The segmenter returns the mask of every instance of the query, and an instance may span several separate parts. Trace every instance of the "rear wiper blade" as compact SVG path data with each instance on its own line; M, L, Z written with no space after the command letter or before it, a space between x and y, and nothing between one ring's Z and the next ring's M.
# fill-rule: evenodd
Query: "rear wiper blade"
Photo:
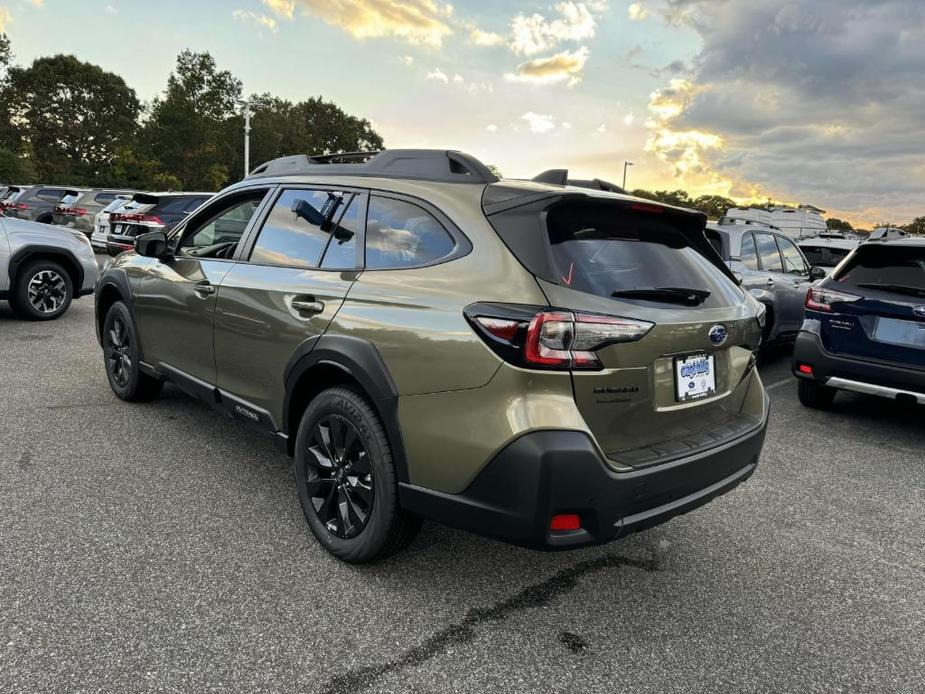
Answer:
M652 288L640 288L612 291L611 298L633 298L652 301L688 305L699 305L711 295L710 291L699 289L672 287L656 287Z
M915 296L925 296L925 289L911 286L890 284L872 283L859 283L857 286L861 288L874 289Z

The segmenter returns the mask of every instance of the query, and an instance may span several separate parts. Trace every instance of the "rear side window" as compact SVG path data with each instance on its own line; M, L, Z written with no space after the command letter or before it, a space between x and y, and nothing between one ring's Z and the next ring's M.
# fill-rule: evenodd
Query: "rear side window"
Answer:
M382 269L423 266L437 262L453 253L456 247L454 240L442 225L422 207L406 201L372 196L370 200L367 218L365 264L367 269Z
M746 234L742 237L740 258L743 263L746 267L752 270L759 270L759 266L756 248L754 238L752 234Z
M251 262L263 264L307 268L317 268L330 236L350 197L350 193L322 190L285 190L277 199L258 236L250 257ZM348 265L355 266L355 260Z
M784 271L789 274L793 274L802 276L808 274L809 270L807 267L802 255L798 248L789 240L778 237L777 239L783 259L784 265Z
M48 188L44 189L40 189L34 196L40 198L50 201L58 201L63 195L64 191L60 189L53 189Z
M761 265L762 270L772 272L783 272L783 266L777 244L773 235L763 233L759 233L754 235L757 250Z
M60 205L65 207L74 205L81 196L78 194L70 194L66 195L60 199L59 204Z
M606 297L629 290L682 288L709 292L701 307L727 306L740 300L735 286L725 274L704 255L691 246L687 236L667 218L659 214L639 212L605 203L582 202L562 202L549 210L546 217L549 247L558 270L558 283L577 290Z
M108 203L114 200L116 194L114 193L101 192L96 195L94 199L96 202L104 204Z
M862 289L868 288L889 291L901 291L908 288L910 294L920 296L925 294L925 248L917 248L906 246L869 245L861 247L849 261L835 279L841 284Z

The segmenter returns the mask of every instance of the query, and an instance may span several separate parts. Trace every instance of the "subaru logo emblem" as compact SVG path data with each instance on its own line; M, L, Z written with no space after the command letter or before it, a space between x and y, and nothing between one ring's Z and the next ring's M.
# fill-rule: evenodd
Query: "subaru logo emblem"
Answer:
M925 306L917 306L912 309L914 314L918 317L925 318Z
M728 336L728 332L725 326L721 325L714 325L709 331L708 335L711 343L715 346L719 346L725 343Z

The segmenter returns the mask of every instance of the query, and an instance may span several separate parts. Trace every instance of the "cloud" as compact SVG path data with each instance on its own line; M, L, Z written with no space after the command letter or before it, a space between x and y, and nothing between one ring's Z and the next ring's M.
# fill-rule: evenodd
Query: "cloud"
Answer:
M117 8L110 4L105 6L105 11L110 14L116 14L117 12Z
M731 3L714 0L660 0L649 3L655 13L669 23L686 25L699 34L702 46L683 79L675 78L651 95L649 106L649 151L659 157L675 175L700 184L716 186L711 192L745 195L759 190L774 197L816 204L846 216L878 213L895 220L921 214L925 190L925 138L921 138L925 94L925 4L918 0L811 0L766 0L761 3Z
M588 48L581 47L573 52L565 51L549 57L531 60L518 65L515 73L504 74L506 80L538 83L552 83L566 81L571 85L581 81L581 73L588 58Z
M44 0L30 0L31 4L36 7L43 7L44 5Z
M0 32L6 31L7 25L12 22L12 17L8 9L4 7L0 7Z
M499 129L497 125L493 124L490 124L485 127L486 131L490 133L496 133Z
M233 18L239 21L250 22L255 24L259 27L265 28L275 33L278 29L277 21L272 17L262 14L256 13L252 11L237 9L232 12Z
M449 76L445 73L439 68L436 68L432 71L427 73L426 77L427 79L444 83L449 83Z
M439 47L445 38L453 33L450 21L453 13L452 5L434 0L263 0L264 4L279 17L292 20L297 9L301 9L302 14L320 19L326 23L341 29L358 39L392 37L414 44L423 44Z
M399 61L403 64L407 66L413 65L414 61L413 56L408 55L404 55L399 57Z
M531 132L540 134L549 132L555 129L556 125L555 120L551 115L539 114L530 111L521 116L522 120L526 121Z
M583 2L576 3L570 1L557 3L554 7L559 16L551 21L537 12L531 15L518 14L512 19L509 45L512 51L519 55L530 56L553 48L565 41L580 41L593 37L596 29L594 11L600 11L600 3L591 3L591 7Z
M648 9L640 2L634 2L628 6L628 15L631 20L636 21L642 21L648 17Z
M635 121L635 115L631 112L625 115L623 119L624 125L629 127L633 125Z
M295 0L262 0L263 4L270 10L282 18L292 20L294 16L295 6Z
M502 35L497 33L482 30L474 26L470 31L469 38L470 43L476 46L487 47L498 46L504 44L506 38Z

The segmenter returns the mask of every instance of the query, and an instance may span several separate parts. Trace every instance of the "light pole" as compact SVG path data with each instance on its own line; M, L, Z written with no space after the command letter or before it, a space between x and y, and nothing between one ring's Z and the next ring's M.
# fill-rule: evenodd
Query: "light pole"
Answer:
M626 186L627 168L634 165L634 162L624 161L623 182L623 189L626 190Z
M244 130L244 177L248 177L250 169L249 162L250 154L249 137L251 129L250 124L251 111L250 108L251 104L250 100L237 100L236 104L243 107L243 113L245 121Z

